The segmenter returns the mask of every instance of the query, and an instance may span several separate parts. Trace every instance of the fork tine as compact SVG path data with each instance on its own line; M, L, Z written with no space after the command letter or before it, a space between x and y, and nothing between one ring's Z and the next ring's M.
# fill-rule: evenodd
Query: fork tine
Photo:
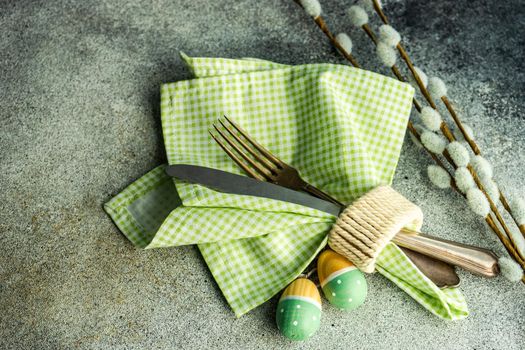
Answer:
M256 172L255 172L251 169L237 156L221 141L210 131L209 132L210 135L235 163L241 167L248 175L252 177L262 181L266 181L266 179L262 176Z
M219 133L223 140L227 142L238 154L262 175L269 180L272 181L272 175L270 171L263 167L252 159L245 153L244 153L236 143L229 139L219 127L215 124L213 126L218 133Z
M225 115L224 116L224 117L235 129L261 153L269 159L276 165L280 167L284 164L283 162L276 157L268 150L256 141L250 137L246 131L241 128L241 127L231 120Z
M232 135L234 139L257 160L271 172L276 175L276 172L275 165L263 157L259 154L236 134L235 132L220 119L219 118L219 122L230 135Z

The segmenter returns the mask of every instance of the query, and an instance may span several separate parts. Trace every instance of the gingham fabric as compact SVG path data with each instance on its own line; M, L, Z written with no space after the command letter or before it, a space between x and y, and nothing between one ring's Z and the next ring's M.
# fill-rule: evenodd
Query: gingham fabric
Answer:
M169 164L181 163L206 166L239 174L243 173L212 140L207 131L222 114L233 118L255 138L286 162L299 169L306 180L348 203L377 185L390 183L396 166L411 106L413 90L410 86L374 73L344 66L326 64L306 65L292 67L254 59L237 60L209 58L192 58L182 55L197 79L162 85L161 93L161 112L164 137ZM336 218L326 213L294 204L263 198L222 193L205 187L174 180L164 174L164 166L160 166L135 182L106 204L106 210L126 236L139 247L150 248L197 244L222 292L235 313L240 316L277 294L299 275L327 243L327 234ZM447 319L459 319L469 314L460 291L453 288L441 290L423 275L394 244L390 244L378 260L378 270L434 314Z
M376 267L377 271L390 280L428 310L434 314L444 319L457 320L464 318L469 314L465 299L458 288L450 288L440 289L422 273L418 269L394 243L390 243L383 249L376 262Z

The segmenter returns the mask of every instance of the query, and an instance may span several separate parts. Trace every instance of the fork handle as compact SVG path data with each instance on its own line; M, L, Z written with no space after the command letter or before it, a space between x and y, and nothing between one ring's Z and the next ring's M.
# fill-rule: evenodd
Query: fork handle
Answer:
M339 206L343 209L347 206L346 205L338 201L338 200L326 193L312 185L305 183L304 187L303 185L303 190L311 194L316 197L320 198L338 205Z
M416 233L407 229L403 229L394 237L393 242L402 247L404 247L428 256L462 268L475 274L487 277L495 277L498 273L498 261L496 256L489 250L473 246Z

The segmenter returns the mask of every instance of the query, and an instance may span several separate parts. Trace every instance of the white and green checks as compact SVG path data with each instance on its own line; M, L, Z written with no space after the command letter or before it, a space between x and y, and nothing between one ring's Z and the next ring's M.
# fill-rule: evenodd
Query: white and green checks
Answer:
M191 58L182 55L198 79L164 84L161 91L161 109L164 138L169 163L195 164L237 173L243 173L210 138L207 130L218 117L227 115L237 121L255 138L286 162L299 169L306 180L347 202L351 201L376 186L390 183L396 167L410 109L413 90L410 86L374 73L344 66L325 64L295 66L291 67L254 59L235 60L210 58ZM235 313L240 316L275 295L300 274L326 244L327 234L335 220L333 215L285 202L255 197L227 194L196 185L170 179L160 166L148 173L106 204L106 209L123 233L136 245L147 248L197 244L219 286ZM468 314L464 299L457 289L439 289L418 270L395 245L391 244L380 256L378 270L433 313L445 319L460 319Z

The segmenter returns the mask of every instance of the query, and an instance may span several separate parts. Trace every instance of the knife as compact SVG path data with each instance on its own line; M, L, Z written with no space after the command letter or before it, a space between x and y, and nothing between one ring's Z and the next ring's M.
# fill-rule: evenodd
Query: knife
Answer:
M310 195L306 193L293 190L272 183L260 181L256 179L219 170L195 165L178 164L176 165L169 165L166 169L166 173L170 176L186 181L199 184L228 193L260 197L288 202L319 210L333 215L338 216L341 210L339 206L335 204Z
M200 166L181 164L167 166L167 174L182 180L200 184L229 193L256 196L289 202L324 211L338 217L341 210L339 206L308 194L292 190L281 186L240 175L234 174L219 170ZM395 243L401 246L447 263L459 266L469 271L482 276L491 277L495 276L498 272L497 260L492 252L481 248L465 245L450 241L438 239L424 235L416 234L403 229L394 239ZM446 285L453 279L449 278ZM429 263L428 259L421 261ZM439 264L434 264L437 269Z

